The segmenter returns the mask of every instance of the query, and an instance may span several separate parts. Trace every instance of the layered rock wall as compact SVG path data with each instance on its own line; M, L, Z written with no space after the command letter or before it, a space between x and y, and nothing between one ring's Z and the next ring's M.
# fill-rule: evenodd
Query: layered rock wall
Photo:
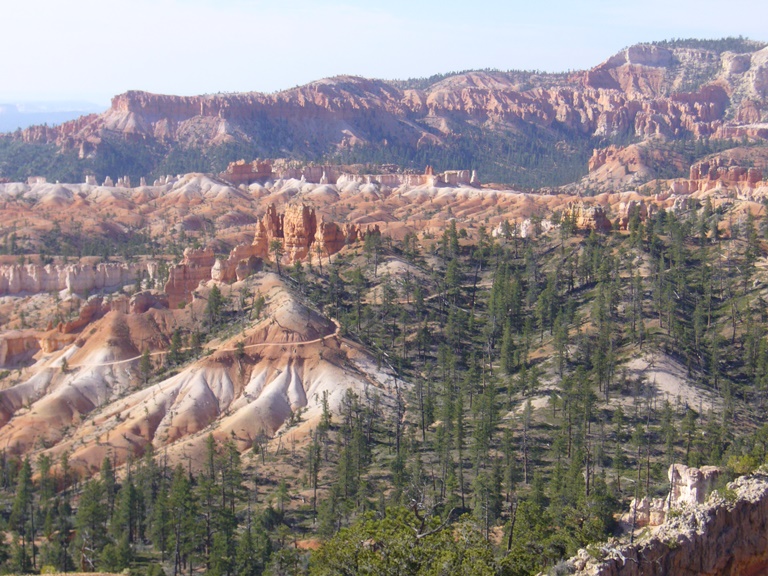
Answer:
M737 185L741 184L753 187L763 179L762 171L756 168L737 165L720 158L716 158L710 161L697 163L691 166L689 177L691 181L706 181L714 183L721 182L725 185ZM698 189L705 189L706 184L700 184Z
M95 265L69 265L65 266L51 265L44 266L35 264L4 266L0 268L0 295L32 294L67 290L72 293L81 295L95 290L114 289L133 283L140 274L153 279L156 274L156 263L102 263Z
M55 127L39 126L15 133L12 137L27 142L55 143L87 154L97 149L106 134L118 134L128 141L154 140L192 146L202 146L235 141L249 142L253 135L268 126L292 141L346 147L373 142L416 146L424 142L440 144L445 136L461 132L463 123L506 126L519 122L593 136L742 137L768 138L765 116L765 89L768 84L768 57L765 49L749 54L726 57L707 50L663 49L657 46L643 45L630 47L592 69L567 76L528 75L472 72L450 77L422 89L405 88L393 83L344 75L273 94L253 93L183 97L133 91L114 97L110 110ZM284 176L332 183L339 175L319 166L296 172L287 171ZM731 101L732 94L744 95L741 104ZM712 72L700 79L702 65Z
M479 182L476 172L467 170L451 170L436 174L428 167L424 174L404 173L389 173L370 175L358 175L345 172L344 166L332 165L323 165L300 167L287 166L278 160L274 167L271 160L255 160L250 163L241 160L230 163L226 171L220 174L222 178L236 185L253 183L259 181L263 182L270 179L292 179L301 180L308 183L341 185L353 182L360 184L377 184L390 188L396 188L404 186L414 187L423 185L436 186L446 185L451 186L476 186Z
M748 194L761 185L763 178L763 172L758 168L747 166L740 166L733 161L722 158L714 158L714 159L694 164L690 167L688 179L680 179L670 182L670 192L677 194L690 194L712 190L718 188L736 188Z

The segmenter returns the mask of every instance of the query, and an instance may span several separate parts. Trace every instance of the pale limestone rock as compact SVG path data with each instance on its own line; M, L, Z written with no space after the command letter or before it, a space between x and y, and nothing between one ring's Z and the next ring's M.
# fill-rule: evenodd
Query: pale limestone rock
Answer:
M65 290L78 294L104 289L111 290L134 282L138 274L147 275L151 280L155 276L157 267L155 263L148 264L132 263L102 263L94 266L77 264L64 266L52 265L43 266L36 264L4 266L0 268L0 295L32 294Z
M673 464L668 471L668 477L671 485L670 502L672 507L678 506L702 504L706 496L713 488L721 472L718 467L710 466L705 466L700 469L686 466L682 464Z
M563 218L569 218L573 220L574 224L577 229L586 230L590 229L602 232L609 231L612 227L611 223L607 217L602 206L598 204L592 205L585 204L584 202L572 202L567 205L563 212Z

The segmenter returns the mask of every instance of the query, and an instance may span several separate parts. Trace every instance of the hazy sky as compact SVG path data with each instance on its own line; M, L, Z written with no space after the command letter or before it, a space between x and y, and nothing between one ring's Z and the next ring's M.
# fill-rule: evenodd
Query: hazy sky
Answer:
M183 95L239 91L276 91L333 75L354 74L380 78L405 78L473 68L518 68L557 71L592 67L629 44L675 37L718 37L739 35L768 41L768 3L761 0L642 0L528 0L524 1L438 0L3 0L0 39L0 101L74 99L107 104L112 96L131 89Z

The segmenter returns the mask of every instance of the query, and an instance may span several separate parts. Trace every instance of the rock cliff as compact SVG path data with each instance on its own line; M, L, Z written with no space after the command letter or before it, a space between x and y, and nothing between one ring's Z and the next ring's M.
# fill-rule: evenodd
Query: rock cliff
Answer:
M755 576L768 571L768 475L762 472L739 478L730 484L724 495L714 492L702 504L704 487L713 477L713 470L698 470L674 465L669 474L675 477L679 474L683 484L677 492L673 483L672 498L677 497L678 512L633 545L614 542L596 548L592 555L583 549L571 562L580 576L660 576L664 575L687 576Z
M95 265L48 265L44 266L35 264L4 266L0 267L0 295L32 294L67 290L72 293L81 295L96 290L115 289L134 282L139 274L153 279L156 273L156 265L152 263L102 263Z
M103 140L117 134L125 141L146 141L187 146L207 146L232 142L258 142L266 131L298 146L304 153L317 154L334 148L381 143L415 146L425 143L441 145L470 126L500 132L523 123L550 131L588 136L681 137L768 137L765 89L768 84L768 49L755 45L754 53L738 54L645 45L636 45L620 52L591 70L567 74L472 72L451 76L428 85L341 76L272 94L252 93L182 97L131 91L114 97L110 109L101 115L84 117L57 127L32 127L9 137L26 142L54 143L63 148L78 149L83 156L97 152ZM245 181L252 177L254 168L242 166Z

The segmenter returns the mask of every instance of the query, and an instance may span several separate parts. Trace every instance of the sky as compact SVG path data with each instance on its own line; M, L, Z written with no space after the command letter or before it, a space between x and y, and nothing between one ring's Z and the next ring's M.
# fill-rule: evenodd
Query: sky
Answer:
M224 92L272 92L297 86L317 79L342 74L391 79L428 76L438 73L478 68L531 69L557 71L591 68L629 44L674 38L742 36L768 41L768 3L761 0L525 0L366 0L3 0L0 10L3 24L0 36L0 102L61 101L85 101L107 106L112 96L134 89L158 93L188 95Z

